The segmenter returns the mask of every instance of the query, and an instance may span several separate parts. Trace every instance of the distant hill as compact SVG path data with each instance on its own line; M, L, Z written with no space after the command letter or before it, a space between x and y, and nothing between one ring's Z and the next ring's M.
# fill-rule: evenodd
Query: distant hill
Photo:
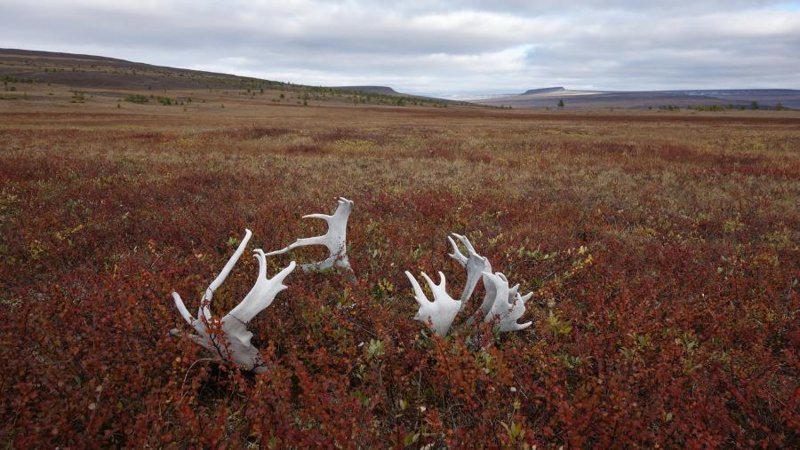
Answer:
M550 88L529 89L521 95L526 95L545 94L562 92L567 90L563 87L548 87Z
M338 86L333 88L346 91L359 92L369 94L376 94L385 95L396 96L409 95L407 94L402 94L394 90L393 88L385 86Z
M593 91L571 90L560 87L545 88L528 90L521 94L475 100L476 103L492 106L508 106L518 108L558 107L559 101L563 101L565 108L668 108L672 107L685 108L751 108L754 102L761 108L774 108L779 104L787 108L800 109L800 90L782 89L742 89L696 90L642 91Z
M7 82L38 83L51 83L78 89L101 89L111 91L150 91L208 89L222 89L258 91L275 89L313 93L316 100L323 101L334 99L373 104L386 105L425 105L429 106L462 105L478 106L475 104L399 93L390 87L380 86L355 86L331 87L307 86L249 77L154 65L101 56L12 49L0 49L0 79ZM364 94L371 95L369 102L364 98Z
M193 89L219 89L245 86L272 87L286 86L285 83L233 75L152 65L105 57L89 55L8 49L0 49L0 76L42 83L52 83L78 88L119 89L142 90Z

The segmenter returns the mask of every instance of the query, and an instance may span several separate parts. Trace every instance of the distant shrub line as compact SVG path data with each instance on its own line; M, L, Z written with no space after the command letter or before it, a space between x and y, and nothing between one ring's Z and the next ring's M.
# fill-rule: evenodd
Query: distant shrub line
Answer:
M147 96L140 94L130 94L125 97L124 101L137 104L142 104L149 103L150 99L154 99L154 100L162 105L168 106L182 104L184 103L170 97L162 96Z

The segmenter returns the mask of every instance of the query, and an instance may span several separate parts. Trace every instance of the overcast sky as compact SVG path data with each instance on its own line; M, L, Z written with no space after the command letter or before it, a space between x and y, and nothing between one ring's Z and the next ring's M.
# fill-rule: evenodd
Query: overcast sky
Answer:
M560 86L575 89L641 90L651 89L800 87L800 1L685 0L629 1L592 0L394 1L361 0L339 1L311 0L0 0L0 47L96 54L160 65L215 71L311 85L389 85L402 92L448 96L519 92L533 88Z

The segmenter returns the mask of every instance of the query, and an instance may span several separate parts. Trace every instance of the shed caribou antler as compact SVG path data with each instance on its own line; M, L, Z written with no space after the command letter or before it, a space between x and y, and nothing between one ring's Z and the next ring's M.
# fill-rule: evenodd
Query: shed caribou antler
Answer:
M315 270L322 270L337 267L353 272L346 254L346 232L348 219L355 202L339 196L337 208L333 215L313 214L303 216L303 218L313 218L326 220L329 229L324 235L308 238L300 238L293 243L282 249L266 253L267 256L282 254L299 247L315 245L325 245L329 251L329 257L320 262L303 264L301 266L304 271Z
M462 252L454 239L448 236L453 252L448 255L458 262L467 272L467 279L459 301L453 300L445 290L444 276L440 271L441 284L437 286L423 273L434 295L434 302L428 301L419 285L409 272L406 272L414 290L416 299L420 307L414 319L429 323L434 332L443 336L447 334L458 312L463 309L477 285L478 281L483 281L485 292L484 299L478 310L465 324L469 325L473 323L475 314L483 315L485 322L497 321L498 329L502 332L523 330L533 324L529 322L521 324L517 322L525 312L525 303L532 297L532 293L523 296L519 294L519 284L510 287L507 278L500 272L492 273L492 266L488 259L478 254L471 242L464 235L452 234L466 249L467 256Z
M219 274L208 287L201 301L196 318L192 317L178 293L172 291L172 297L182 317L195 329L196 334L188 335L190 339L212 352L216 357L233 362L245 369L260 373L267 370L262 360L258 349L251 344L252 333L246 329L247 324L260 312L270 306L277 294L288 287L282 282L294 269L296 265L294 261L272 278L267 278L267 265L265 253L260 249L253 250L260 266L257 280L252 288L242 301L220 320L212 316L210 308L214 292L224 281L244 251L252 235L251 230L245 229L245 236L234 253ZM181 334L175 328L171 334Z
M506 277L500 272L494 274L487 272L483 272L483 278L488 294L491 284L494 299L489 310L485 315L484 322L490 322L494 320L498 320L498 329L502 332L523 330L531 325L531 321L521 324L517 323L525 311L525 303L532 297L533 293L522 296L518 293L519 285L509 288L508 281Z
M414 319L430 325L434 332L442 336L447 334L452 323L459 311L462 302L453 299L446 291L446 281L442 272L439 272L440 280L440 284L436 285L423 271L422 276L426 280L434 298L433 302L428 299L417 281L410 272L406 271L405 273L412 285L415 294L415 298L419 305L419 310L414 317Z

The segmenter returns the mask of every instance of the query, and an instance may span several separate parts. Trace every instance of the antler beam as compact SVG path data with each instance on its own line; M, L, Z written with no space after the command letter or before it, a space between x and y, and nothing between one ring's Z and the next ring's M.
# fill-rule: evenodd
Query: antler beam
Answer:
M451 233L466 247L468 256L461 253L455 241L450 236L446 237L452 246L453 252L448 255L457 261L467 272L467 280L460 299L462 303L461 307L463 308L467 301L471 296L477 284L481 279L483 272L491 272L492 268L491 264L487 258L482 256L477 253L474 247L466 237L455 233Z

